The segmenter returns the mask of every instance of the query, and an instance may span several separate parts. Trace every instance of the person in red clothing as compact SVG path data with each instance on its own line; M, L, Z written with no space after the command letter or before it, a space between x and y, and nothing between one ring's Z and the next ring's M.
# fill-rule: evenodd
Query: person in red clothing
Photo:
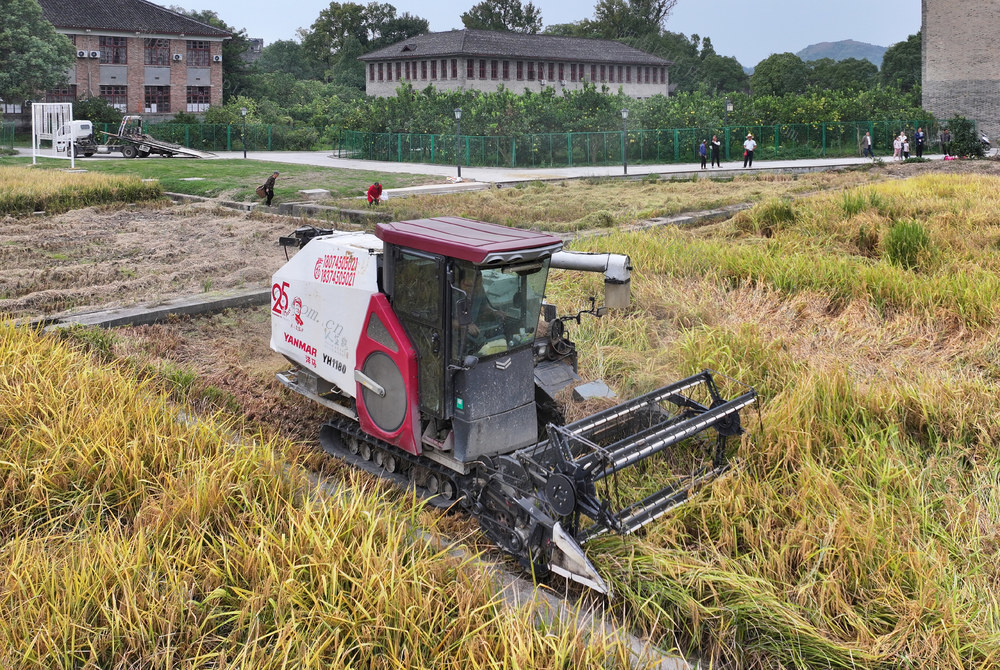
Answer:
M381 183L377 182L370 186L367 192L367 198L370 206L379 204L382 193L382 188Z

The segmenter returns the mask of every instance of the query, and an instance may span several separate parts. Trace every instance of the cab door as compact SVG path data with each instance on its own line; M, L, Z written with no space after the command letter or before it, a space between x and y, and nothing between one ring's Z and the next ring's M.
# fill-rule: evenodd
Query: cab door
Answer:
M392 307L417 351L419 387L419 404L422 412L442 419L445 409L444 394L446 349L443 329L445 310L445 288L444 257L398 247L394 247Z

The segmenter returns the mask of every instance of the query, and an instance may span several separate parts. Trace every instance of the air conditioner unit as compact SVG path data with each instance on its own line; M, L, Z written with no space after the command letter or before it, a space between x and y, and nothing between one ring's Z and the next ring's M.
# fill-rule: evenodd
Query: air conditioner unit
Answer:
M560 85L564 87L567 85L567 81L565 79L561 79L560 81Z
M178 62L183 60L183 57L181 53L176 53L172 55L172 60Z
M220 55L213 55L212 57L212 61L215 62L222 62L222 56Z
M87 51L85 50L77 50L76 54L78 58L86 58L87 56Z
M545 86L547 82L545 79L539 79L540 85Z
M97 50L95 50L89 52L89 57L92 58L100 58L101 56L101 52Z

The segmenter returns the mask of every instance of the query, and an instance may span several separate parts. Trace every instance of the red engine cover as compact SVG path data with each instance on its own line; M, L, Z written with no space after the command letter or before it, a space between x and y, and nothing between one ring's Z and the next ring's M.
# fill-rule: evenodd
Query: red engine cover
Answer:
M358 370L381 386L385 391L384 397L357 381L356 397L360 425L365 432L415 455L421 454L419 407L419 384L416 352L384 294L374 293L370 300L363 330L359 339L356 358Z

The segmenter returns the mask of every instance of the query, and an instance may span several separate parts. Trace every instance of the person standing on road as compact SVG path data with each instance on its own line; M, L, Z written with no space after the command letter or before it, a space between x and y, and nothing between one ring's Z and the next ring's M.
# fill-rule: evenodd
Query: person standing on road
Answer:
M274 196L274 188L275 182L279 175L279 172L275 171L271 176L269 176L261 188L263 189L263 194L266 198L266 205L270 207Z
M951 139L950 131L946 128L941 130L939 139L941 146L942 153L946 156L950 155L949 151Z
M382 185L378 182L376 182L370 186L366 194L369 206L378 205L381 199L382 193Z
M707 141L703 139L703 140L699 146L698 151L700 157L701 169L706 169L707 161Z
M904 160L909 159L910 157L910 144L908 140L905 135L902 138L902 151Z
M923 153L926 137L926 136L922 129L923 128L919 126L914 136L916 156L921 158Z
M754 140L752 133L748 133L747 137L744 143L745 155L743 168L752 167L754 152L757 144Z
M902 134L895 136L893 143L893 158L897 160L901 159L902 145L902 139L901 141Z
M711 145L711 164L713 168L717 166L721 168L720 154L721 144L716 135L713 135Z
M873 146L872 139L870 135L870 132L866 132L865 136L861 140L862 151L863 157L869 157L874 158L873 150Z

